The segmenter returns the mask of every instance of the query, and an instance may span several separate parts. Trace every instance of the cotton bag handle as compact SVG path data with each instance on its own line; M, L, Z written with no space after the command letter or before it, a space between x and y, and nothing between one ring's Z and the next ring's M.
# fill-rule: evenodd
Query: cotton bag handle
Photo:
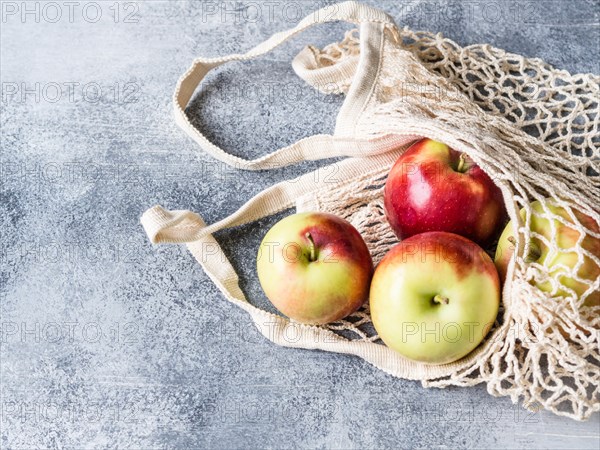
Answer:
M249 303L239 285L238 275L212 233L230 227L240 225L294 206L299 195L306 195L321 188L327 181L321 178L316 182L312 173L308 173L295 180L282 182L260 193L251 199L234 214L208 227L200 216L189 211L169 211L159 206L155 206L144 213L141 220L146 232L153 243L186 243L189 250L226 299L248 312L259 331L272 342L282 346L330 351L358 356L394 375L416 380L437 378L461 367L459 362L444 366L424 365L397 356L390 348L382 345L374 346L366 342L341 339L332 331L324 327L301 324L261 309ZM355 159L351 158L339 163L338 175L346 179L371 173L393 163L400 153L414 140L415 136L405 135L405 145L385 154L361 160L359 165Z
M342 179L355 179L377 173L384 167L390 166L397 158L419 135L411 131L370 140L351 139L354 120L359 115L370 96L379 66L384 27L393 25L392 20L379 10L352 2L336 5L333 14L326 8L305 19L294 29L279 33L246 54L214 59L197 59L180 81L175 96L175 113L178 124L207 152L227 164L253 170L282 166L309 159L317 159L335 156L370 156L367 158L349 158L336 164L336 176ZM360 56L353 81L337 120L336 136L324 135L313 136L255 160L248 161L229 154L208 141L200 132L191 125L184 111L196 88L210 70L228 61L249 59L265 53L294 35L315 24L335 20L346 20L361 24ZM188 248L205 272L228 300L248 312L260 332L271 341L279 345L323 350L356 355L392 374L410 379L431 379L446 375L450 371L461 367L458 362L443 367L419 364L399 357L388 347L372 345L366 342L344 340L327 328L300 324L256 307L248 302L240 287L237 273L213 235L217 231L251 222L294 206L297 202L324 187L329 181L320 176L316 181L312 172L293 180L281 182L259 193L234 213L211 225L207 225L199 215L189 211L169 211L157 205L144 213L141 222L152 243L186 243ZM301 334L301 340L290 340L299 330Z
M209 154L228 165L247 170L259 170L280 167L304 161L343 156L366 156L383 153L397 144L396 136L388 135L368 140L353 139L351 126L370 96L371 90L380 61L380 52L383 40L384 29L388 27L395 32L396 28L393 19L381 10L352 1L324 7L303 19L296 27L276 34L244 54L234 54L218 58L197 58L190 67L178 81L174 95L174 110L176 123ZM227 62L248 60L264 55L294 36L314 25L333 21L344 21L360 24L361 36L361 51L357 68L349 66L348 70L356 70L352 85L338 116L335 136L324 134L311 136L253 160L248 160L228 153L208 140L205 135L192 124L184 112L199 84L211 70Z

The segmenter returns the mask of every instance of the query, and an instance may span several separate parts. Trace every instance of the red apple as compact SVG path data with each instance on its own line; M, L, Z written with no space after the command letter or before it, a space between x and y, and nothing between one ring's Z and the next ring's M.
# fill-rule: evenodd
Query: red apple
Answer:
M276 308L287 316L300 322L312 324L322 324L338 320L357 310L368 298L369 287L373 271L373 263L368 249L360 234L349 222L332 214L312 212L296 214L286 217L272 227L265 236L260 246L257 258L257 270L260 283L266 295Z
M428 139L423 139L410 147L396 162L389 173L384 192L384 200L386 216L392 228L400 240L421 233L431 231L446 231L464 236L484 246L490 243L496 237L505 221L506 215L501 192L488 175L467 156L450 148L445 144Z
M500 284L498 274L492 260L481 247L466 238L446 232L427 232L404 240L389 251L377 267L371 284L370 297L371 316L375 329L385 344L407 358L425 363L436 364L450 363L463 357L477 347L492 326L498 312L500 297Z

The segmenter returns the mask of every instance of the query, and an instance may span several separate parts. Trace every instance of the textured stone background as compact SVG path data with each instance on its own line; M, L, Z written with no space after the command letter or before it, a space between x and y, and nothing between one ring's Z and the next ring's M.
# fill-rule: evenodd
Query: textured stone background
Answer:
M308 171L319 163L262 173L239 173L223 167L206 156L173 124L170 100L175 81L196 55L222 55L250 48L325 2L274 1L270 3L152 2L127 3L81 2L75 5L37 3L3 2L1 27L2 137L0 209L1 213L1 448L239 448L243 447L424 448L496 447L501 448L599 448L599 415L583 424L542 412L531 414L507 400L490 397L483 387L426 391L417 383L392 378L355 357L275 347L259 335L243 312L225 301L181 246L150 246L137 220L152 204L199 211L209 223L230 214L255 193L275 182ZM331 131L341 98L325 99L307 90L290 69L291 57L306 43L321 45L340 38L345 24L318 27L257 62L227 66L212 77L193 108L210 137L237 155L255 156L313 133ZM380 2L401 25L441 32L463 45L484 42L548 62L571 72L599 72L599 3L595 1L480 1L468 2ZM256 246L272 219L218 235L242 276L242 285L252 302L265 304L253 270ZM271 98L256 98L268 85L275 86Z

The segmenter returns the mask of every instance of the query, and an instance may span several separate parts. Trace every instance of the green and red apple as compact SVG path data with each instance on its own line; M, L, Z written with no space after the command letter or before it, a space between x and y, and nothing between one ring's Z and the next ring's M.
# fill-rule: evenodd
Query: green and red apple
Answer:
M483 246L490 244L499 233L506 219L506 213L501 192L488 175L465 154L458 152L442 143L427 139L423 139L412 145L396 162L389 173L384 190L384 203L386 216L390 225L398 237L402 239L421 233L431 231L444 231L458 234L468 238Z
M555 280L555 288L552 282L548 281L536 283L537 288L558 297L568 297L573 293L579 297L587 295L584 305L589 306L600 306L600 290L591 286L594 281L600 277L600 267L587 255L578 256L577 247L581 236L567 210L555 204L552 200L548 199L545 203L549 213L544 212L544 206L538 201L533 202L530 206L533 213L530 218L529 230L545 238L532 237L529 254L523 256L527 262L535 262L548 268L550 277ZM514 254L516 241L514 227L512 221L507 224L499 240L495 256L495 261L501 280L505 281L508 265ZM600 260L600 240L586 233L578 247L586 250ZM598 223L586 214L573 209L573 214L579 223L596 234L600 233ZM553 242L553 226L556 231L556 237L557 251L553 251L546 242ZM527 209L523 208L520 212L521 219L525 221ZM583 260L576 273L573 272L581 258ZM558 218L549 218L548 213L553 216ZM562 218L566 224L557 219Z
M428 232L405 239L390 250L376 268L371 285L370 296L370 307L373 324L380 337L387 346L409 359L431 364L446 364L462 358L479 345L495 321L498 311L500 299L500 285L497 271L490 257L475 243L459 235L445 232Z
M323 324L338 320L357 310L368 299L369 287L373 271L373 265L369 250L358 231L347 221L332 214L316 212L309 212L291 215L281 220L268 231L259 248L257 259L257 270L260 283L267 297L280 312L297 321L309 324Z

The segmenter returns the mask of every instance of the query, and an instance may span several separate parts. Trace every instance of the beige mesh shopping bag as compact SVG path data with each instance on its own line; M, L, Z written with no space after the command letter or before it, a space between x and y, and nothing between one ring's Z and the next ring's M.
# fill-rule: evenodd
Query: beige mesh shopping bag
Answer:
M227 299L247 311L262 334L279 345L357 355L393 376L422 381L424 386L472 385L486 383L490 395L508 396L530 408L543 408L580 420L599 410L600 358L599 350L600 308L592 301L600 290L600 276L593 281L580 279L588 289L581 295L556 293L556 278L546 266L526 259L533 237L544 239L551 251L570 251L577 257L577 267L569 274L576 277L578 268L587 260L600 266L600 254L582 243L587 239L600 239L600 162L598 126L599 77L591 75L575 75L553 69L537 59L527 59L483 44L463 48L439 35L399 29L385 12L351 1L318 10L290 30L279 33L246 53L211 59L198 58L178 82L174 98L176 122L210 155L237 168L251 170L268 169L315 159L349 156L336 164L338 182L330 183L309 173L293 181L276 184L253 197L235 213L209 226L197 214L189 211L168 211L157 205L144 214L141 221L152 243L184 243ZM376 264L396 240L384 217L381 192L390 167L410 144L423 137L434 139L470 156L501 187L506 207L516 231L516 254L509 266L499 319L484 342L467 357L447 365L427 365L407 360L383 345L373 331L367 305L347 319L323 326L303 325L261 309L248 302L238 283L238 277L213 236L213 232L245 224L287 209L328 211L347 219L363 234ZM252 161L233 156L208 141L190 122L184 110L207 72L225 63L259 57L314 24L340 20L357 24L360 28L321 50L308 45L292 62L296 73L319 91L345 93L333 135L314 135ZM560 248L555 226L549 236L535 236L528 226L533 215L562 222L580 234L574 248ZM554 288L544 292L537 287L545 281ZM535 199L541 203L539 210L529 206ZM593 219L581 224L582 213ZM522 207L526 212L523 218L518 213ZM559 206L566 214L555 214Z

